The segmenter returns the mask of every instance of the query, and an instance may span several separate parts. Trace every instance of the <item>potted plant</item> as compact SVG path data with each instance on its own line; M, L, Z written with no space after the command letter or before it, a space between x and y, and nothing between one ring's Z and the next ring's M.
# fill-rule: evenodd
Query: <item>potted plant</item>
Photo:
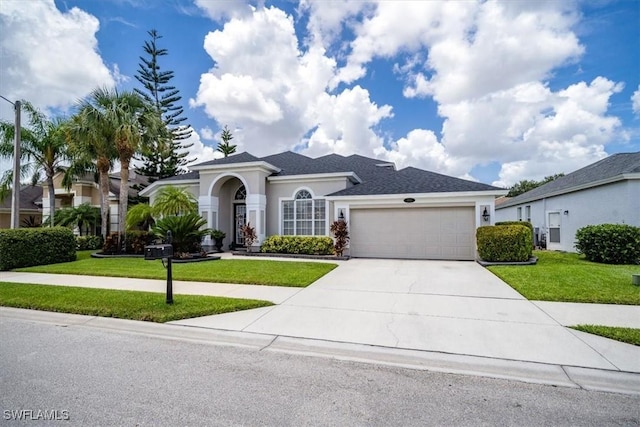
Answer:
M210 235L211 237L214 241L214 247L215 245L217 251L219 252L223 252L222 250L223 244L223 240L226 236L226 233L218 229L215 229L211 231Z
M243 234L245 242L244 241L247 251L248 252L252 252L252 246L257 239L257 234L256 236L255 228L250 225L250 223L248 223L242 227L241 230Z

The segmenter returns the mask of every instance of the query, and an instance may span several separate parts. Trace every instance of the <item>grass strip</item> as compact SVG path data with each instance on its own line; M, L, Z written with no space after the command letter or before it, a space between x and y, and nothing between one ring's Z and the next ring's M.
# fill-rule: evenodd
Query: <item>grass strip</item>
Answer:
M578 325L576 326L571 326L572 329L608 338L623 342L637 346L640 346L640 329L635 328L615 327L592 325Z
M61 286L0 282L0 306L38 310L147 321L162 323L170 321L243 310L274 305L268 301L206 296L182 295L174 295L174 304L165 304L165 294L158 293Z
M314 262L301 262L262 260L237 260L233 259L191 263L172 263L173 280L225 283L248 284L295 287L306 287L335 268L337 264ZM44 273L86 275L154 279L166 279L166 272L160 260L149 261L139 258L90 258L88 251L78 252L78 260L71 262L38 266L17 269L15 271Z
M640 274L640 265L613 265L590 262L577 254L548 251L535 251L534 255L538 257L537 265L521 266L491 266L487 268L528 299L532 300L595 303L634 305L640 305L640 287L631 284L631 274Z

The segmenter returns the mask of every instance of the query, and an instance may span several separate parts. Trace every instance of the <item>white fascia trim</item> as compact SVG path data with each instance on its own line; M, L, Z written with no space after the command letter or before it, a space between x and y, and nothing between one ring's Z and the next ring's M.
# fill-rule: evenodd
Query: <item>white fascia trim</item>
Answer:
M191 166L189 170L196 171L218 171L222 170L235 171L242 170L261 169L277 173L282 170L273 165L267 162L263 161L256 161L258 162L235 163L231 163L215 165L209 165Z
M360 183L363 181L353 172L338 172L334 173L323 173L313 174L295 175L277 176L273 176L267 177L267 180L271 182L286 181L303 181L307 182L312 181L334 181L338 179L346 178L355 183Z
M505 202L506 206L501 205L496 207L497 210L514 207L545 199L565 194L600 186L626 180L640 179L640 173L635 173L631 174L622 174L613 177L584 184L553 192L547 193L541 196L532 197L524 199L515 204L507 204L510 202Z
M400 200L402 203L405 198L414 198L417 202L421 200L438 199L459 199L463 198L469 200L475 200L476 198L493 197L507 194L509 190L492 190L490 191L460 192L424 193L387 194L379 195L368 195L346 196L326 196L325 199L336 202L361 201L387 201Z
M156 181L145 188L139 192L140 196L146 197L154 192L156 188L167 185L182 186L187 186L195 184L199 184L199 179L192 179L190 180L170 180Z

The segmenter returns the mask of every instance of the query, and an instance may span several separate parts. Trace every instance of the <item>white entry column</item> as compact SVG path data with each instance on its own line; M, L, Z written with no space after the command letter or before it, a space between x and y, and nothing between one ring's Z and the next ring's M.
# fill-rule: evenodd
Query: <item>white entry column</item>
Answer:
M266 236L266 222L265 218L266 204L266 195L262 194L247 194L246 198L247 220L255 230L258 240L253 244L259 246L264 240Z
M218 197L210 196L200 196L198 202L199 215L207 220L207 227L213 229L218 229L218 222L219 202ZM204 244L208 245L212 244L210 236L206 236L204 239Z

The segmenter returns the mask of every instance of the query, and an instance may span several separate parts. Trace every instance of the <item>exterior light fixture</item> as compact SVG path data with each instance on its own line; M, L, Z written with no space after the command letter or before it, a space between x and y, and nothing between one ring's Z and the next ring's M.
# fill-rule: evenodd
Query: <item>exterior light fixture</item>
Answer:
M488 222L490 218L490 215L486 207L485 207L482 214L482 217L484 221Z
M343 209L339 209L339 213L338 218L340 221L344 221L345 219L344 211Z
M564 212L564 215L568 215L569 214L569 210L564 210L563 214Z

